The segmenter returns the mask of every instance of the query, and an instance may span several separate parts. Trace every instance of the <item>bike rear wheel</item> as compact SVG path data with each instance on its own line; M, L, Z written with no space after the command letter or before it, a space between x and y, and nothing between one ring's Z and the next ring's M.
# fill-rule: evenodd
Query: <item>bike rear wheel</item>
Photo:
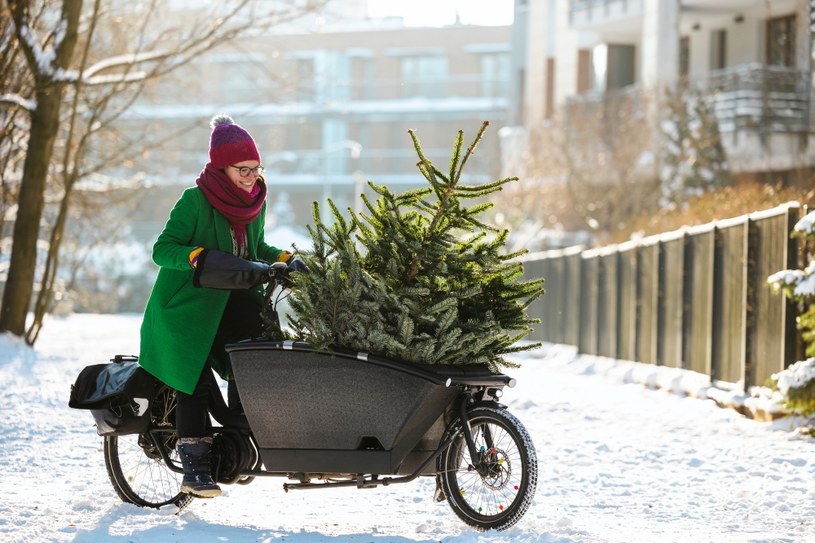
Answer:
M478 407L469 412L469 420L479 460L473 463L459 420L451 431L459 433L451 444L440 456L437 464L439 483L453 511L467 524L479 530L504 530L515 524L524 514L532 502L536 491L538 466L535 450L530 436L519 420L503 409L490 407Z
M194 499L190 494L180 492L181 482L183 475L173 470L165 463L162 453L170 458L175 465L181 465L175 448L177 437L171 419L175 404L175 392L164 385L157 393L153 403L152 420L151 427L160 430L154 433L156 440L147 434L138 434L115 436L105 436L104 441L104 455L107 472L116 493L123 501L144 507L159 508L166 505L175 505L181 509Z

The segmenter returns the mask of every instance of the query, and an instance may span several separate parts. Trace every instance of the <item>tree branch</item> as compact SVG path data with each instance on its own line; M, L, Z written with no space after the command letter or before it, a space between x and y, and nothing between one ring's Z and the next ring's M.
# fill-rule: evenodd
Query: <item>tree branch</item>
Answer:
M36 108L36 100L28 99L16 94L2 94L0 97L0 107L15 107L26 111L29 113L33 112Z

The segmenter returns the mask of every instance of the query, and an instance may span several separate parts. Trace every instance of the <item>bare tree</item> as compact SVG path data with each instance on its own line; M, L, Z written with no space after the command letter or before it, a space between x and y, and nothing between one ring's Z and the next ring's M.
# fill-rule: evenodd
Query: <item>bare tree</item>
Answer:
M28 118L23 107L14 107L4 108L0 107L0 255L8 251L10 244L10 236L6 237L7 220L16 210L16 204L28 137ZM13 99L32 95L33 91L29 80L23 71L17 69L22 53L19 47L15 47L14 26L8 13L1 13L0 18L0 99Z
M15 105L27 109L30 115L29 139L18 197L18 209L13 231L14 240L0 315L0 330L8 330L18 335L24 332L25 318L32 289L40 218L43 211L45 187L54 141L59 128L61 104L67 82L63 77L70 67L78 37L82 0L64 0L57 24L40 39L35 38L31 6L28 2L9 2L6 10L10 10L15 29L16 45L21 49L33 83L33 97L6 98Z
M577 213L566 185L567 174L566 163L563 157L564 127L558 122L548 122L531 129L521 146L525 147L525 152L515 158L516 163L506 166L506 175L519 175L519 181L505 185L500 192L494 194L490 199L496 204L491 211L491 220L500 227L509 227L510 233L506 249L511 252L522 249L537 251L557 248L586 241L586 224L584 218Z
M23 336L33 345L49 303L59 260L59 252L76 182L116 162L126 160L133 147L117 143L113 123L131 106L150 80L161 78L213 48L245 35L261 33L273 26L321 9L330 0L303 0L274 4L248 0L230 0L191 10L182 17L168 17L165 2L95 2L84 7L82 0L4 0L0 7L5 18L0 23L0 69L20 72L20 84L1 87L0 101L1 121L14 129L0 135L0 149L20 149L27 138L16 198L17 204L8 272L0 308L0 330ZM47 236L48 250L35 307L35 321L26 332L26 319L37 273L37 246ZM49 194L59 205L52 222L43 224L43 210ZM14 194L14 186L6 190L6 179L15 168L3 169L3 201ZM3 207L5 218L13 206Z
M666 202L681 206L685 205L689 198L730 184L730 173L714 107L715 96L683 79L676 87L666 89L663 96L664 119L661 124L665 144L662 149L663 179L663 197Z
M644 91L632 92L606 92L601 102L577 104L564 108L562 119L564 137L561 150L566 169L567 183L572 203L587 225L601 241L612 241L617 231L624 229L628 220L648 209L654 209L658 206L660 185L656 170L656 146L653 128L646 113L649 96Z
M529 217L537 218L535 227L542 229L589 232L600 242L612 241L619 232L624 231L629 221L645 211L659 206L660 186L656 168L657 146L654 137L656 132L647 115L647 95L642 92L608 92L601 97L587 96L563 105L553 119L530 133L527 166L528 177L516 186L507 188L497 198L510 198L508 205L495 205L512 216L508 222L515 230L518 220L529 221Z

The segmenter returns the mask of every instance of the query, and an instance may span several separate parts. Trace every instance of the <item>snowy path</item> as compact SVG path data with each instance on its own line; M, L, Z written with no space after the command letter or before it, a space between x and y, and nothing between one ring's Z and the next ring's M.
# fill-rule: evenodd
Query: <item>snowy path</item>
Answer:
M510 372L520 383L504 395L510 410L523 422L535 440L540 467L537 499L520 523L505 533L475 533L460 522L447 505L432 501L433 482L428 479L401 486L366 490L349 489L283 493L281 479L259 480L248 486L226 486L224 498L195 502L183 512L144 510L119 502L106 477L101 448L89 414L67 408L68 387L83 366L108 360L109 355L137 353L139 316L76 316L47 322L35 353L0 335L0 464L4 486L0 506L0 542L266 542L313 543L448 542L453 543L502 542L815 542L815 440L799 437L787 421L770 424L748 420L707 400L690 399L591 373L592 365L575 360L569 349L557 348L522 359L524 368Z

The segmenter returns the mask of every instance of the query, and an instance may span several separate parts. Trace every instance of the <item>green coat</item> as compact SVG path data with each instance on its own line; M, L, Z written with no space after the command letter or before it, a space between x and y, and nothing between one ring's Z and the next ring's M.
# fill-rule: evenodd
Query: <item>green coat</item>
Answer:
M198 246L232 253L232 240L228 220L212 206L197 186L185 190L173 209L165 226L153 247L152 258L160 269L146 306L142 325L139 362L142 367L167 385L189 394L193 392L207 358L229 297L230 291L195 287L192 283L193 271L188 260L190 252ZM247 226L247 258L275 262L281 250L266 244L264 240L265 202L258 217Z

